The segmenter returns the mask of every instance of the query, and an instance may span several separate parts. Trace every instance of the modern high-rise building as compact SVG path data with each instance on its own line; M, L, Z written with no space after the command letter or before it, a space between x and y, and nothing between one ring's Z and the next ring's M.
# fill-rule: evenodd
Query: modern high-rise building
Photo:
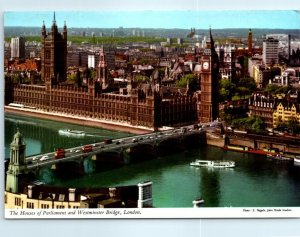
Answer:
M267 38L263 43L263 63L267 65L276 64L278 64L279 56L278 51L278 47L279 43L278 39L271 38Z
M11 38L11 58L14 59L25 59L25 39L22 37L17 37L15 38Z

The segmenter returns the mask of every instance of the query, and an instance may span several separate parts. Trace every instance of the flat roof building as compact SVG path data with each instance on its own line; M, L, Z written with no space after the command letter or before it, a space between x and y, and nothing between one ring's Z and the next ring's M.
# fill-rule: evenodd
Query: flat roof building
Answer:
M11 58L14 59L25 59L25 39L22 37L17 37L15 38L11 38Z
M279 58L278 51L278 47L279 43L278 39L271 38L267 38L263 43L263 63L269 65L274 64L278 64Z

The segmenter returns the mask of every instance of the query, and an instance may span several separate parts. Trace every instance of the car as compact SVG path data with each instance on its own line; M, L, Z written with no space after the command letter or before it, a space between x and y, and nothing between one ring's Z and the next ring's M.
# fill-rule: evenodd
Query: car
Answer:
M40 161L44 161L50 159L49 156L45 155L41 157L40 160Z
M79 150L75 150L75 153L77 153L81 151L78 149Z
M34 157L33 156L32 161L34 161L38 160L38 157Z

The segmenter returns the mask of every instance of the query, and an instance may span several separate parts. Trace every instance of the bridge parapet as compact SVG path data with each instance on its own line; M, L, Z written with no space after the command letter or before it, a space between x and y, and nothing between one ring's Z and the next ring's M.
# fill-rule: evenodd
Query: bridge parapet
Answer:
M68 162L72 161L78 162L82 162L85 158L101 154L102 153L112 152L121 153L130 148L143 145L149 145L153 147L153 149L163 144L173 143L171 141L178 141L175 143L182 144L189 137L199 135L203 135L206 131L198 126L186 126L184 127L157 132L118 139L111 140L110 144L105 144L105 142L101 142L92 144L92 150L85 152L82 148L82 146L79 147L69 148L65 150L65 157L57 159L56 160L54 152L27 157L27 169L34 169L55 164L62 162ZM203 140L199 142L205 143L206 141ZM44 157L48 158L43 160L43 156Z

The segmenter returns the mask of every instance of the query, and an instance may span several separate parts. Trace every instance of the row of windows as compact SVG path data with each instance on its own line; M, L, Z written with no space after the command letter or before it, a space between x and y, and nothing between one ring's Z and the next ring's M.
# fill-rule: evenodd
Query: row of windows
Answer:
M21 198L15 197L15 205L17 206L21 206Z
M49 209L50 208L49 204L41 204L41 209Z
M34 203L28 202L27 203L27 208L30 209L34 209Z

